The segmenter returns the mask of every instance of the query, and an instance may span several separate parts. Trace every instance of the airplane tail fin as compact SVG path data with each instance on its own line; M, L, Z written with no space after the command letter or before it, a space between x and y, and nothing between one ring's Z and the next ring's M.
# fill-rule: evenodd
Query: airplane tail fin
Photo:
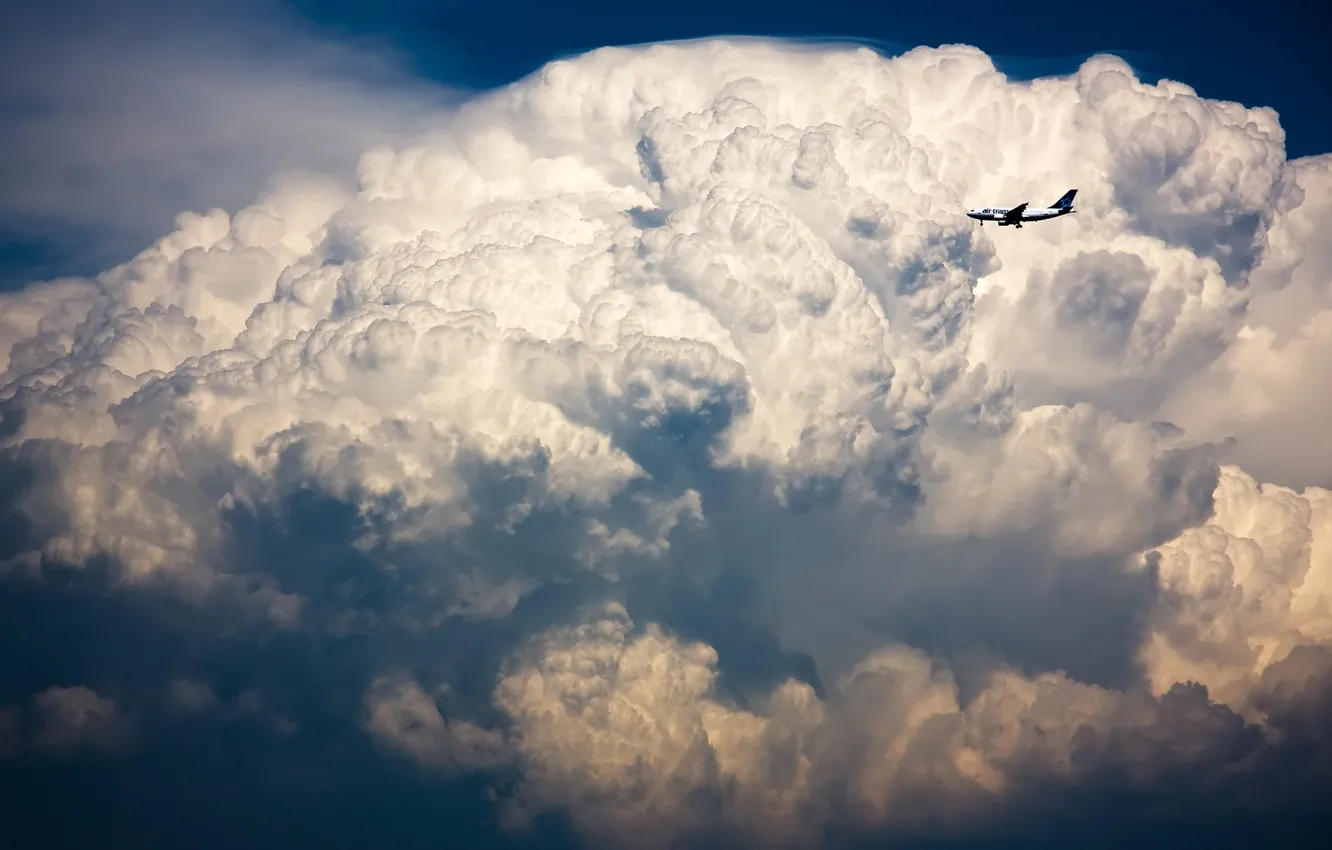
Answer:
M1051 205L1051 209L1063 209L1071 207L1075 196L1078 190L1076 189L1069 189L1061 198Z

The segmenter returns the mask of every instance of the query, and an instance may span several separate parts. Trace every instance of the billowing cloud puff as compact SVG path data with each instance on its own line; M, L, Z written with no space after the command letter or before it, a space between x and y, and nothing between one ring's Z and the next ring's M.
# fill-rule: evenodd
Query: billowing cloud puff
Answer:
M1240 708L1248 707L1248 695L1263 672L1301 646L1332 642L1332 490L1310 487L1301 493L1275 485L1260 485L1240 470L1226 466L1217 490L1213 516L1205 524L1188 530L1155 551L1164 593L1159 621L1143 651L1153 686L1162 690L1186 678L1203 683L1215 697Z
M716 41L594 51L468 103L443 135L415 147L366 151L355 192L312 178L286 180L245 210L181 215L176 232L96 279L48 282L5 297L0 325L0 461L13 477L0 518L22 531L0 554L17 578L72 568L112 575L128 594L158 591L219 616L200 628L363 641L354 724L384 748L449 775L507 776L507 824L562 809L582 835L614 844L716 839L795 847L885 828L977 823L1041 801L1043 790L1122 782L1143 794L1250 759L1227 776L1252 779L1284 751L1265 737L1320 709L1332 549L1326 469L1307 467L1316 480L1266 483L1329 450L1312 359L1332 310L1327 260L1314 235L1326 217L1326 159L1286 163L1274 113L1200 98L1180 83L1145 84L1114 57L1095 56L1069 77L1011 83L978 50L955 45L886 59L871 52ZM964 217L965 207L1051 200L1076 186L1079 215L1000 234ZM188 714L217 704L212 688L175 670L170 698ZM1223 463L1227 449L1256 460L1269 479ZM792 673L786 651L812 658L817 672ZM1289 428L1309 439L1248 447Z
M613 847L628 842L662 847L724 835L727 828L741 828L751 846L819 846L821 830L834 819L842 827L918 826L938 818L983 817L997 796L1033 791L1043 782L1084 783L1106 770L1128 770L1132 786L1149 787L1169 774L1225 766L1233 769L1259 748L1261 736L1228 709L1208 702L1205 690L1180 686L1157 698L1085 685L1056 672L1032 678L999 669L967 700L951 672L917 650L901 646L883 647L847 672L824 700L807 684L790 680L745 708L719 693L715 651L703 644L682 642L654 624L636 629L621 605L610 604L581 624L539 635L499 679L493 699L511 721L511 755L524 777L507 814L517 825L546 809L567 808L581 830ZM399 686L392 702L384 706L380 684L368 698L376 707L375 735L424 764L471 750L471 768L487 767L498 745L472 749L483 734L466 726L450 735L434 703L413 683ZM411 724L386 719L412 716Z
M384 740L422 762L440 769L481 768L500 763L503 745L499 735L466 722L449 723L441 715L435 701L415 682L399 677L382 677L373 683L365 698L368 715L367 727L373 736Z
M1160 413L1205 438L1237 437L1236 459L1261 479L1277 479L1293 486L1332 485L1332 439L1325 424L1329 411L1326 393L1309 392L1307 388L1327 386L1332 377L1328 372L1332 345L1332 251L1322 237L1332 225L1332 154L1290 162L1287 168L1299 202L1280 207L1269 232L1270 250L1253 274L1254 299L1246 321L1235 333L1228 348L1202 372L1183 384L1162 406Z
M105 752L118 750L128 743L129 730L114 701L100 696L95 690L82 686L69 687L52 687L32 697L32 708L38 719L37 725L31 734L31 746L38 751L64 758L88 750Z

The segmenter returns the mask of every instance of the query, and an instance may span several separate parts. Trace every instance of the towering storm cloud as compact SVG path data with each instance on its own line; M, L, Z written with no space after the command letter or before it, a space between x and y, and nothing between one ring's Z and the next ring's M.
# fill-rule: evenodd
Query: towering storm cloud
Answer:
M891 60L864 49L724 40L589 52L469 102L428 143L365 151L351 192L337 178L287 177L245 209L181 213L174 232L97 278L46 281L0 297L0 562L7 651L26 655L0 691L0 755L14 771L95 770L149 783L138 761L206 750L197 793L210 794L223 764L269 806L376 769L451 800L482 787L488 840L615 846L841 847L888 836L980 837L1098 822L1216 826L1217 810L1272 817L1332 817L1315 789L1332 774L1332 403L1332 261L1319 236L1332 224L1332 155L1288 162L1274 112L1204 99L1179 82L1144 83L1118 59L1098 55L1067 77L1010 82L974 47L921 48ZM1079 214L1015 231L976 227L966 207L1051 201L1076 186Z

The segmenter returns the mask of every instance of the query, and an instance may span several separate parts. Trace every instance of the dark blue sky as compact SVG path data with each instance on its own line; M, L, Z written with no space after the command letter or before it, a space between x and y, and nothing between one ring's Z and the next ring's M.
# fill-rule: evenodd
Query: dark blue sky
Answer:
M724 34L861 39L906 47L964 42L1006 59L1013 75L1067 72L1092 52L1112 52L1125 56L1144 74L1180 79L1206 96L1272 107L1280 111L1291 157L1332 152L1332 117L1326 107L1326 82L1331 72L1325 25L1312 2L1289 0L1261 3L1226 0L1120 0L1094 3L1072 0L1002 3L995 0L951 0L947 2L864 0L676 0L660 4L630 4L617 0L579 0L555 3L538 0L515 0L494 4L448 0L388 0L372 3L349 0L291 0L310 19L352 35L379 34L414 55L423 73L474 86L502 85L532 71L551 58L596 47Z
M1332 124L1323 87L1332 70L1313 3L1157 2L954 2L687 0L655 5L595 0L509 0L496 4L447 0L239 0L223 5L197 0L134 0L113 6L93 0L48 0L14 8L0 34L0 117L7 130L0 143L0 291L64 274L91 274L127 259L171 229L177 212L218 206L232 210L251 202L271 174L295 167L349 174L361 149L411 129L403 116L425 114L416 84L328 46L340 43L392 56L419 78L467 92L507 84L555 58L597 47L721 34L858 40L891 54L920 45L966 42L984 49L1014 78L1069 72L1093 52L1114 52L1131 62L1145 78L1178 78L1205 96L1273 107L1280 113L1290 157L1332 152ZM314 113L300 114L307 99Z

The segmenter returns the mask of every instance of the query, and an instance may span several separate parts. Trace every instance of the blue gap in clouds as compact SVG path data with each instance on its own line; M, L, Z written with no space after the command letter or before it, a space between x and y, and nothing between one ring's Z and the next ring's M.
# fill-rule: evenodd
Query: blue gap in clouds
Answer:
M314 22L350 36L381 35L412 54L424 74L477 89L503 85L530 73L549 61L598 47L724 35L770 36L801 39L857 41L892 55L916 45L973 44L995 57L997 66L1017 79L1071 72L1089 55L1107 51L1124 57L1150 82L1165 76L1188 84L1204 96L1277 109L1286 132L1290 158L1332 151L1332 117L1326 109L1322 83L1332 70L1313 2L1240 3L1235 0L1123 0L1107 6L1071 0L1005 3L994 0L955 0L947 3L827 0L814 4L782 0L682 0L658 5L598 0L552 3L541 0L511 0L493 5L455 0L386 0L374 5L347 0L288 0Z

